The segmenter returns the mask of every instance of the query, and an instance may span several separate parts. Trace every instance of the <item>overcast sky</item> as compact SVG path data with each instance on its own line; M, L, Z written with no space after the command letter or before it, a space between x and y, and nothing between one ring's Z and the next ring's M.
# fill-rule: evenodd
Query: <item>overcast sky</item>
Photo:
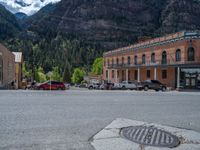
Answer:
M28 15L31 15L35 13L39 10L46 5L50 3L55 3L60 1L62 0L0 0L1 5L2 4L9 10L13 13L20 12L22 12ZM21 3L22 5L18 4Z

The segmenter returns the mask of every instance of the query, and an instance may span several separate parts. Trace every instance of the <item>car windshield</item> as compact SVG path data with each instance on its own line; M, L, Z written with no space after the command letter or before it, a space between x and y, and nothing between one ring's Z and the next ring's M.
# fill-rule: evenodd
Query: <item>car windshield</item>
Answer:
M152 80L152 83L161 84L160 82L156 80Z

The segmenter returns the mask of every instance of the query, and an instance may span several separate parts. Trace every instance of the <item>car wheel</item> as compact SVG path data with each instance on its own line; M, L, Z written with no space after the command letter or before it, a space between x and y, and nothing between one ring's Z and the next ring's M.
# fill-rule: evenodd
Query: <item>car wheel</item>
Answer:
M148 91L149 89L148 85L147 87L146 85L144 88L144 91Z
M162 87L162 90L163 92L166 91L166 87Z
M44 90L44 88L40 87L39 90Z
M92 90L94 88L91 86L87 89Z
M126 89L124 85L122 88L122 90L125 90Z

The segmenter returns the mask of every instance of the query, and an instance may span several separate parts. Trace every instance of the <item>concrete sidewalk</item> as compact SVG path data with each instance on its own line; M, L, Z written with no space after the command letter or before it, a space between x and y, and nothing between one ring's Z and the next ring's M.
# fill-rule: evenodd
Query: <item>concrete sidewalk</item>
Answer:
M200 133L191 130L183 129L172 127L156 124L143 122L124 119L119 118L115 120L92 138L91 143L96 150L161 150L172 150L170 149L179 150L200 150ZM163 130L170 133L174 135L179 139L180 143L177 147L173 148L165 148L149 146L144 145L135 143L121 136L120 132L122 128L129 127L131 126L139 126L152 127L152 126L160 130Z

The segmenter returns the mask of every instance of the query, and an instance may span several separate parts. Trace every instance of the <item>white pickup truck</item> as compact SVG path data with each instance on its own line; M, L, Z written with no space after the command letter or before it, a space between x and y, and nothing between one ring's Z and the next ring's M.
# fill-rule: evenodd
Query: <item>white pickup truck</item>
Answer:
M119 87L124 90L128 89L131 90L137 89L137 83L135 82L128 81L124 81L120 83L119 82Z

